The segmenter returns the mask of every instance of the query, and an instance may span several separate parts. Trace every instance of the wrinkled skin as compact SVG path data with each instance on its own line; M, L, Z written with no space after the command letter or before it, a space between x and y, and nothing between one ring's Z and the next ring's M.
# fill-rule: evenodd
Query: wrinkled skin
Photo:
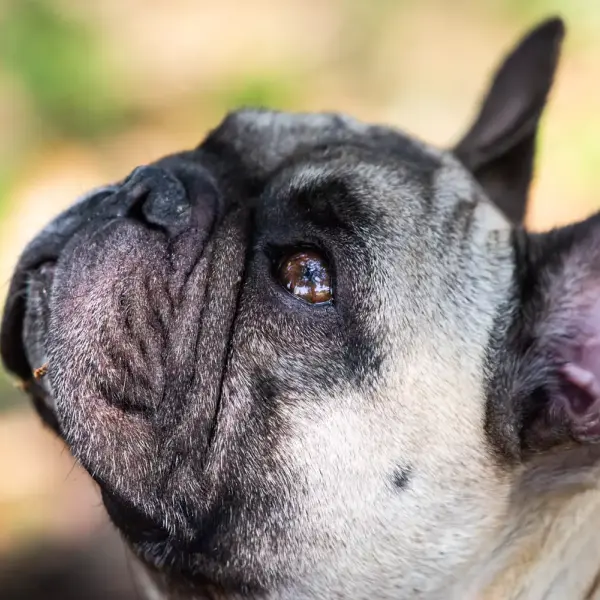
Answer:
M514 173L514 164L531 166L535 129L553 74L562 26L552 21L521 52L538 73L526 84L510 68L488 99L488 111L524 90L514 113L478 122L453 152L434 149L392 128L365 125L340 114L307 115L245 109L231 114L197 148L137 169L122 181L89 194L46 228L25 250L15 274L4 317L1 352L9 369L25 381L40 413L99 485L110 517L166 595L238 598L468 598L467 588L476 587L482 558L494 554L522 467L537 450L594 443L593 415L569 412L571 398L591 393L561 370L596 333L588 304L563 311L552 294L573 280L577 291L595 276L593 265L576 261L577 240L587 240L587 257L597 253L595 219L551 236L530 237L512 221L521 219L531 171ZM325 257L333 278L333 302L313 305L289 293L277 278L279 262L298 248L309 248ZM568 356L547 351L557 346L554 336L573 329L583 332ZM37 381L31 371L48 363L48 374ZM549 57L546 70L539 70L538 53ZM594 374L588 359L582 368Z

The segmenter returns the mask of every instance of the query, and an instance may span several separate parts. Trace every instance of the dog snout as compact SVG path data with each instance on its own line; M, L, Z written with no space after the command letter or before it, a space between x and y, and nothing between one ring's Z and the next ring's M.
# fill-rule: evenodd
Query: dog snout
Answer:
M151 229L162 231L170 237L174 237L181 233L192 225L192 202L182 182L167 170L154 166L144 166L135 170L125 182L113 200L117 210L117 216L126 217L136 221Z
M199 165L181 161L166 168L161 165L142 166L138 168L129 176L111 202L116 211L116 216L126 217L136 220L151 229L159 230L171 237L176 237L187 230L192 229L206 233L211 229L221 208L221 198L216 185L208 175Z

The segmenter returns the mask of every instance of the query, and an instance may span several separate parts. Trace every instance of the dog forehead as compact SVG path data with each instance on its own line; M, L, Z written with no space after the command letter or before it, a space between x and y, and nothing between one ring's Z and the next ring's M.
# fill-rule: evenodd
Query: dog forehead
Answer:
M266 189L279 191L271 196L279 200L302 190L317 190L322 198L328 189L333 189L332 203L349 205L382 215L388 214L392 230L402 221L407 228L410 222L415 231L430 228L432 221L455 232L459 222L469 222L468 216L478 203L490 204L485 212L498 221L499 217L472 176L452 152L434 147L393 127L366 124L344 114L328 113L292 113L261 109L243 109L230 113L209 135L199 149L206 151L219 178L226 186L237 181L243 198L249 193L261 193ZM454 236L442 243L449 244L454 240ZM343 187L348 194L338 193Z
M241 109L228 114L218 127L211 133L204 145L226 146L233 151L246 167L252 170L254 177L267 177L283 163L292 160L299 154L305 155L315 149L334 146L339 150L345 149L345 155L352 161L358 162L365 151L380 153L381 160L402 159L431 168L436 168L445 153L397 130L390 127L368 124L343 114L330 112L316 113L294 113L263 109Z
M229 113L217 129L220 136L239 148L253 144L262 144L267 143L277 146L282 154L291 151L298 143L317 144L328 138L334 138L341 141L348 140L367 133L370 126L344 114L330 112L312 113L292 112L255 108L244 108Z

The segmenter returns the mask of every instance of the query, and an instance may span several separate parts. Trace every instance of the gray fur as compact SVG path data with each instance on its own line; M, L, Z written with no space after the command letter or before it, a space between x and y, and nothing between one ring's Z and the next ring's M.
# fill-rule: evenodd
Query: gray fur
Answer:
M8 367L26 381L41 413L100 486L110 516L148 571L154 597L260 599L477 598L499 570L514 533L512 515L522 480L534 488L525 473L544 471L530 453L564 447L568 456L585 444L587 460L563 459L543 480L552 491L581 467L589 474L594 439L576 436L582 427L589 434L597 414L581 422L556 406L572 397L554 394L565 358L555 355L556 340L537 339L534 361L523 349L527 331L562 333L574 313L593 339L596 321L574 302L557 302L552 293L569 293L569 280L584 288L595 270L581 264L599 234L595 221L584 224L587 245L579 249L572 234L537 239L512 224L492 202L480 166L520 155L522 112L514 111L502 127L479 123L456 153L435 149L392 128L368 125L337 114L294 114L249 109L233 112L195 150L167 157L78 202L37 237L25 251L15 273L2 330L2 353ZM334 271L334 304L311 306L288 294L273 276L279 253L308 244L325 252ZM517 52L554 52L563 27L553 20ZM546 97L522 82L522 110L537 117L522 130L530 141ZM493 179L493 199L514 191L509 171ZM478 157L476 174L466 164L482 147L477 131L485 131L485 154ZM48 361L48 376L35 383L30 371ZM501 96L517 82L506 69L501 79ZM552 69L535 75L544 91L553 77ZM565 256L554 264L538 260L556 251Z

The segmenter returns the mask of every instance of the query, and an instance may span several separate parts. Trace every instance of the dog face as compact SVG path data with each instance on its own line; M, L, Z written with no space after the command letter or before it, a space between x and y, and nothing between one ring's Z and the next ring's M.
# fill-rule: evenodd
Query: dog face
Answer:
M434 149L387 127L371 126L334 114L307 115L248 110L233 113L195 149L137 169L121 183L92 192L55 220L25 249L15 273L2 324L2 355L8 368L25 381L40 413L99 484L110 517L162 587L190 597L339 598L445 598L466 582L496 548L520 473L541 451L574 452L598 438L598 349L599 332L597 219L543 236L527 235L518 225L524 214L537 123L553 76L563 29L559 21L548 21L526 37L500 69L473 128L451 152ZM48 374L36 380L31 370L48 363Z

